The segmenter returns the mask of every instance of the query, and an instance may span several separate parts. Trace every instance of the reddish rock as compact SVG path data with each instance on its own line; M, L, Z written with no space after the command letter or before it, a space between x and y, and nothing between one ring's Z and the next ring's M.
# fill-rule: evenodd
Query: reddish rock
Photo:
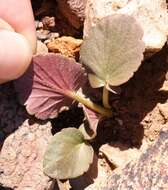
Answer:
M123 144L119 143L111 143L109 144L105 144L100 147L100 152L101 152L106 156L109 161L110 162L116 166L121 168L125 166L125 165L131 161L136 159L140 156L141 152L141 151L135 148L131 148Z
M163 189L164 190L168 189L168 156L167 158L168 152L168 130L165 130L161 132L159 137L157 141L142 154L138 160L133 161L128 164L122 169L121 170L117 169L113 172L113 174L109 176L102 182L96 183L86 188L86 190L128 190L126 189L132 190L136 189L137 190L159 190Z
M47 145L48 141L51 136L51 127L50 123L42 124L35 123L31 125L27 119L16 131L7 137L2 147L0 155L0 185L18 190L52 190L53 182L48 177L43 174L42 164L43 160L43 155Z
M68 20L71 25L77 29L81 27L83 24L83 23L85 16L85 9L86 1L88 0L57 0L58 4L58 8L62 15Z
M46 17L42 18L43 28L44 29L48 29L53 30L51 29L55 28L55 17L44 16Z

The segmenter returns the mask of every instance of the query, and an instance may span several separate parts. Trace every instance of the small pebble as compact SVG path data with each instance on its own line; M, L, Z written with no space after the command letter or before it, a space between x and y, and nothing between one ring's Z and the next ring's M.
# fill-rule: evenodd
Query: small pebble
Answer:
M43 28L43 23L41 22L38 23L38 28Z
M48 39L44 41L45 46L46 45L50 42L52 41L49 39Z
M50 39L54 39L59 37L59 33L55 32L51 32L50 35Z
M37 39L40 40L45 40L50 38L50 31L48 30L37 30L36 34L37 32Z
M43 28L43 23L38 20L35 20L35 25L36 29L40 29Z
M46 29L51 29L55 27L55 17L44 16L46 17L42 18L43 28Z
M42 42L39 40L37 40L37 47L36 54L43 54L48 53L48 49L46 45Z
M123 120L122 120L118 118L116 118L116 120L120 126L123 126Z

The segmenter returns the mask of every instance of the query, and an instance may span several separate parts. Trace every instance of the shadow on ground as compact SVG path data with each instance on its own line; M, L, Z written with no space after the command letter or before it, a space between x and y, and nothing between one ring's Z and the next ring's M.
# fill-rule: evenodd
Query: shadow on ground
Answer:
M164 103L168 98L168 92L159 91L163 84L166 79L166 74L168 70L167 56L168 54L168 47L165 46L161 51L150 58L144 62L131 80L125 84L121 86L122 92L118 99L112 102L113 107L115 112L115 117L112 119L106 120L101 123L98 129L98 134L94 145L97 150L102 144L113 141L117 141L122 143L128 145L128 147L135 147L139 148L141 146L142 140L144 136L144 126L141 124L146 115L154 109L158 103Z
M1 148L6 137L15 131L23 122L28 116L25 110L25 108L18 103L16 94L13 86L12 83L6 83L8 84L0 85L0 148Z

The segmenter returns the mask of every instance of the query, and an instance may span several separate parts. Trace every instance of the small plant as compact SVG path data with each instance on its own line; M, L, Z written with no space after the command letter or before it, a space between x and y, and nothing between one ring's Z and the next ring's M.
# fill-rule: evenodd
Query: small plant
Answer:
M143 33L141 28L133 17L125 15L114 15L101 19L94 28L93 27L88 37L83 42L80 52L80 60L81 64L77 63L72 59L56 54L51 53L44 55L39 55L34 57L31 65L26 74L15 82L15 86L21 102L25 105L29 114L34 115L38 118L43 120L57 117L60 112L69 108L74 102L78 102L83 108L87 123L92 131L92 135L87 134L84 123L79 129L73 128L67 128L56 134L52 138L45 153L43 165L45 174L53 178L62 179L74 178L81 175L88 170L89 166L93 160L93 149L89 143L96 135L96 132L99 120L103 117L110 117L113 115L109 101L109 91L115 92L114 87L118 86L128 81L133 75L140 65L143 58L144 44L142 40ZM103 87L102 101L102 105L99 105L89 99L83 92L88 80L93 88L98 88ZM85 65L86 69L82 66ZM87 72L88 68L90 72Z

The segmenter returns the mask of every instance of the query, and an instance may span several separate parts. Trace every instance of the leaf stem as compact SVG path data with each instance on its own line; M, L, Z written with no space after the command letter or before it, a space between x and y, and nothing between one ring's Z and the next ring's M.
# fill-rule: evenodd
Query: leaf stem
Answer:
M84 97L78 93L71 93L70 97L71 95L71 99L72 98L76 100L89 108L100 114L104 116L111 117L112 115L112 111L109 109L107 109L98 105L94 103L90 100Z
M106 84L103 88L103 96L102 100L103 98L103 103L104 107L110 109L111 107L109 104L109 92L107 88L106 89Z

